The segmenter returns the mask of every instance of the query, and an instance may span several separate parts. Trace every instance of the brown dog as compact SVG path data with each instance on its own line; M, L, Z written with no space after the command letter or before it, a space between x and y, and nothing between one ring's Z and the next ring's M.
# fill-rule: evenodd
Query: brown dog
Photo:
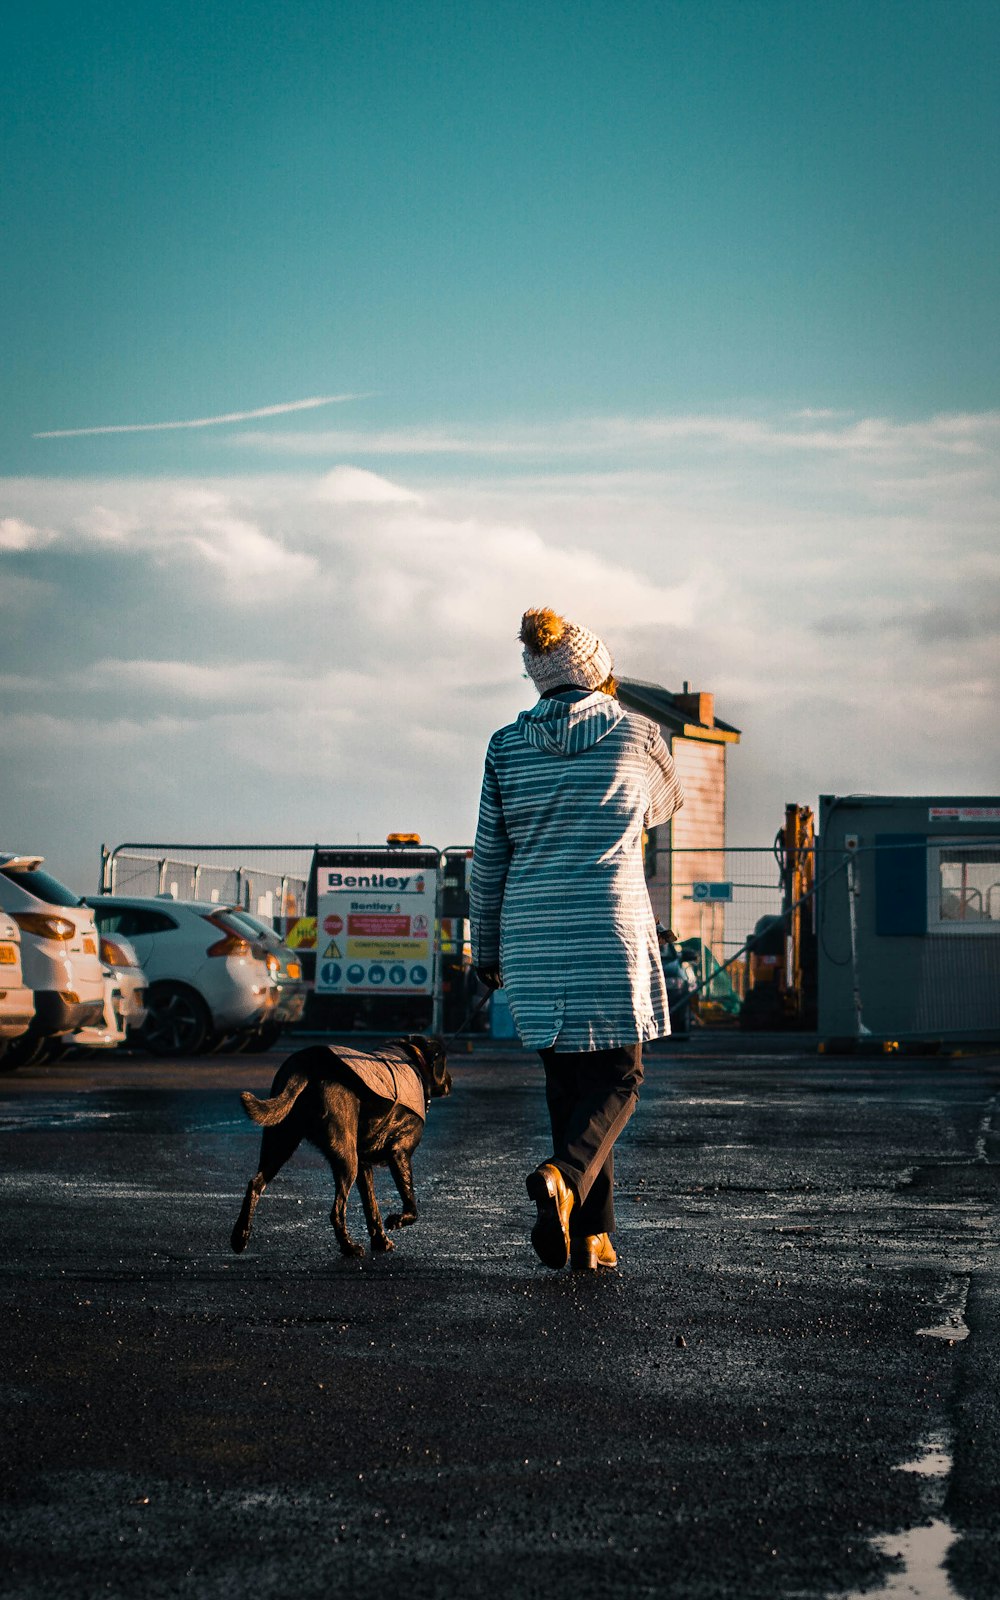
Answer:
M357 1179L373 1253L394 1248L383 1227L372 1178L372 1166L387 1164L402 1200L402 1211L386 1218L389 1230L409 1225L418 1219L410 1161L421 1136L431 1099L449 1094L452 1085L440 1039L412 1036L389 1041L378 1054L318 1045L300 1050L285 1060L273 1080L271 1097L262 1101L247 1091L240 1096L248 1117L263 1128L258 1172L249 1184L231 1239L233 1251L242 1252L249 1242L255 1209L264 1189L305 1138L328 1158L336 1181L336 1196L330 1217L343 1255L363 1257L365 1248L353 1239L347 1227L346 1209L349 1192Z

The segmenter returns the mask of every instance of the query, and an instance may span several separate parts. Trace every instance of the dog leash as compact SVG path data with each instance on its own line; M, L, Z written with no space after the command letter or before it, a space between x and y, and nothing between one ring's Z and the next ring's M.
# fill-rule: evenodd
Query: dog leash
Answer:
M456 1039L469 1028L488 1003L494 991L488 988L469 1011L457 1029L450 1033L442 1036L442 1043L448 1044Z

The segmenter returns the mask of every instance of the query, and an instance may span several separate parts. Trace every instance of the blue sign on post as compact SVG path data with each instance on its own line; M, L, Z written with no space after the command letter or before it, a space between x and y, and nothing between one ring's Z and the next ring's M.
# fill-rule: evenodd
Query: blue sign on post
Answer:
M731 902L733 886L731 881L695 881L692 886L692 898L697 902Z

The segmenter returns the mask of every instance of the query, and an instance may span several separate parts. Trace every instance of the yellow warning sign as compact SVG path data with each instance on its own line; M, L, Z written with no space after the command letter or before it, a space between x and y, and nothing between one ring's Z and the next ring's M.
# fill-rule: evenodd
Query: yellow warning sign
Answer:
M398 960L428 959L428 944L426 940L408 939L382 940L371 938L352 938L348 940L347 950L348 958L376 959L389 961Z
M342 953L335 939L331 939L323 955L323 959L341 959Z

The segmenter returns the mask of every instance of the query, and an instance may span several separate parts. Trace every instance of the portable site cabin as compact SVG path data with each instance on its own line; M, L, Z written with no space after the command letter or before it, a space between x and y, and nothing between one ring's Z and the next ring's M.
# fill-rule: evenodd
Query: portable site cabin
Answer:
M1000 798L966 797L834 796L820 796L817 921L819 1028L823 1040L944 1041L1000 1039Z
M678 694L657 685L627 678L620 681L618 695L622 704L657 723L670 750L685 793L685 804L669 823L650 831L646 853L648 887L655 914L663 925L673 928L680 941L701 938L704 928L704 907L692 897L692 883L725 879L726 757L728 748L740 741L740 731L715 715L713 693L691 691L686 682ZM723 905L718 906L711 941L721 949Z

